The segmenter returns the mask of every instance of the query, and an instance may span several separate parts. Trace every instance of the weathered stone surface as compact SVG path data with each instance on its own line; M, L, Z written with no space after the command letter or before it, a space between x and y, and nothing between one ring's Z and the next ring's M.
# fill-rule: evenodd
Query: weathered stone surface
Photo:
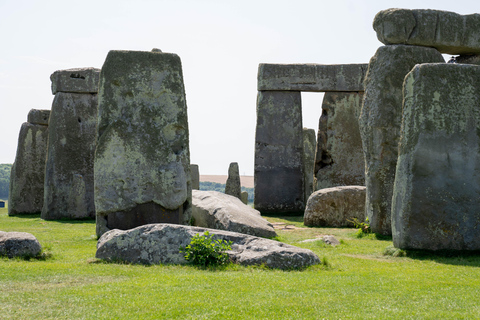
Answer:
M480 161L480 66L445 64L424 64L417 66L406 76L404 89L405 95L402 127L392 209L392 218L393 240L395 247L403 249L454 250L480 250Z
M10 258L17 257L34 257L40 254L41 250L41 246L36 237L29 233L23 232L8 232L0 231L0 256L6 256Z
M31 124L42 125L43 125L47 126L48 124L50 114L50 110L35 109L31 109L29 113L27 118L27 122Z
M303 144L303 138L301 108L301 97L300 92L279 91L260 91L257 98L257 120L256 131L254 176L255 194L254 198L255 208L261 212L272 213L303 212L305 204L304 199Z
M303 161L304 165L304 189L305 193L304 200L305 204L314 190L314 173L315 155L316 143L315 130L313 129L303 128L303 137L304 159Z
M319 258L311 251L286 244L276 241L228 231L169 224L149 224L125 231L116 229L106 233L98 240L96 258L113 261L124 261L129 263L148 264L187 264L183 254L179 252L179 247L184 247L190 243L192 237L198 234L202 234L206 231L214 235L214 239L220 239L233 242L232 249L228 254L233 262L242 265L259 265L263 264L270 268L287 269L301 268L320 263Z
M403 95L402 90L404 77L416 64L432 62L444 62L442 55L435 49L415 46L393 45L380 47L370 62L365 82L366 86L363 105L359 120L360 130L365 160L365 181L367 189L366 206L366 212L373 232L387 235L391 234L391 204L396 165L398 154L398 143L401 121Z
M358 121L363 100L363 93L353 92L326 92L322 104L322 114L319 121L318 138L315 161L315 171L316 183L315 190L337 186L354 185L365 185L365 164L361 139Z
M94 196L93 190L94 186L93 163L96 143L97 95L93 94L69 93L59 92L55 95L50 116L47 155L45 169L44 198L41 218L48 220L64 218L78 219L95 217Z
M156 52L122 51L110 51L102 68L99 87L98 142L95 157L95 202L97 217L97 235L99 236L110 229L116 228L129 229L146 223L161 222L188 224L191 217L191 184L188 121L182 70L180 58L176 54Z
M19 136L15 161L11 170L9 192L9 199L8 214L13 215L38 213L42 210L44 194L44 185L45 163L48 139L48 126L44 125L39 125L26 122L21 125ZM28 119L35 120L37 117L31 114L38 115L39 114L48 115L50 111L31 109Z
M334 246L340 245L340 241L333 236L331 235L327 235L314 239L307 239L300 242L302 243L306 243L320 241L324 242L324 243L329 245Z
M318 64L259 64L258 75L258 82L257 86L259 91L271 91L275 90L286 91L305 91L318 92L341 91L364 91L363 83L365 74L367 69L367 64L324 65Z
M237 199L241 199L241 184L239 172L239 168L238 163L234 162L232 162L229 166L228 175L227 182L226 180L225 194L230 195L239 198Z
M480 55L458 55L460 56L453 57L454 61L453 63L461 64L465 64L480 65Z
M199 166L196 164L192 164L190 165L191 177L191 181L192 189L197 190L201 189L200 188L200 183Z
M344 186L340 187L326 188L313 193L308 200L305 211L304 218L304 224L308 226L346 227L352 227L353 224L346 220L357 219L364 222L365 218L365 200L366 188L362 186Z
M261 217L260 212L245 204L239 199L233 196L214 191L204 191L194 190L192 193L192 215L194 219L194 226L237 232L267 238L275 237L276 234L272 225L268 221Z
M451 12L437 10L421 9L409 10L411 9L388 9L379 12L375 17L373 24L374 29L377 33L377 37L383 44L404 44L428 47L433 47L442 53L453 54L476 54L480 53L480 14L462 15Z
M241 200L244 204L248 204L248 192L246 191L242 191L241 194Z
M56 71L52 74L50 78L52 83L51 88L54 95L58 92L79 93L97 93L98 91L100 69L94 68L73 68L75 69L60 70Z

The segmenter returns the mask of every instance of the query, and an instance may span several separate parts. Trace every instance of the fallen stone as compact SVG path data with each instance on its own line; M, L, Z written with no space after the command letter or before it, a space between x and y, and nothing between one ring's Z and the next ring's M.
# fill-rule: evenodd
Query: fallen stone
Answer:
M403 82L406 75L416 64L432 62L445 62L442 56L436 49L414 46L392 45L380 47L370 62L368 71L365 80L365 90L363 107L359 119L359 124L365 160L365 183L367 188L366 205L366 212L373 232L385 235L391 235L391 202L393 194L393 186L398 155L398 145L401 121L403 96Z
M39 213L42 209L44 198L44 187L45 165L48 140L48 126L41 124L34 124L40 122L45 123L44 117L48 125L49 110L40 110L32 109L29 113L28 118L30 122L23 123L19 135L15 161L12 167L10 176L9 197L8 214L11 216L15 215Z
M53 73L50 78L52 83L51 88L54 95L58 92L75 93L97 93L98 91L100 69L94 68L73 68L75 69L58 70Z
M105 233L98 241L97 246L96 258L110 261L143 264L187 264L183 253L179 253L179 248L187 246L196 234L202 234L207 230L214 238L233 242L231 251L227 252L233 262L242 265L264 265L270 268L287 269L293 269L302 268L320 263L320 259L311 251L276 241L228 231L178 225L168 224L151 224L124 231L116 229Z
M480 197L480 110L478 101L480 96L480 66L453 64L422 64L417 66L406 76L404 88L405 95L402 126L392 208L392 218L393 240L395 247L402 249L452 250L480 250L480 230L478 226L480 219L479 201Z
M315 129L303 128L303 139L304 157L303 161L304 167L304 189L305 193L304 198L304 203L306 203L309 197L314 191L314 174L315 154L316 144Z
M192 214L195 226L223 230L237 232L261 237L270 238L275 237L276 233L272 225L268 221L261 217L260 212L241 202L241 200L235 197L215 191L206 191L192 190Z
M8 232L0 231L0 256L7 256L8 258L21 257L35 257L39 255L41 251L41 246L36 237L29 233L21 232Z
M272 91L276 90L283 91L305 91L318 92L341 91L364 91L363 81L367 68L367 64L324 65L318 64L260 64L258 71L258 91Z
M354 185L365 185L365 164L358 120L360 113L363 100L363 93L353 92L326 92L322 104L322 114L319 121L319 125L316 149L315 166L315 173L316 183L315 190L337 186Z
M228 177L226 182L225 193L225 194L233 196L238 198L239 200L241 197L241 185L239 171L238 163L234 162L229 164Z
M143 224L164 222L183 224L189 224L191 216L191 189L189 137L186 100L180 56L170 53L131 51L109 51L100 75L98 125L98 143L95 155L95 203L97 219L97 237L110 229L129 229Z
M442 53L451 54L476 54L480 53L480 14L462 15L456 13L438 10L420 9L411 10L409 9L389 9L378 12L374 19L373 27L377 34L378 40L387 45L398 44L403 44L437 48L436 49Z
M192 183L191 181L192 187L192 189L197 190L201 189L200 188L200 179L199 170L199 166L195 164L191 164L190 167L191 173L191 177Z
M365 192L366 188L362 186L345 186L341 187L336 187L319 190L313 193L308 200L304 215L304 225L309 226L340 227L353 227L353 223L348 220L356 219L362 222L365 220Z
M263 213L278 213L303 212L305 206L304 197L303 146L303 131L301 109L301 97L300 92L278 91L262 91L257 94L257 118L255 144L254 185L254 200L255 208Z
M301 243L307 243L320 241L324 242L324 243L332 246L336 246L340 244L340 241L333 236L331 235L327 235L314 239L307 239L300 242Z

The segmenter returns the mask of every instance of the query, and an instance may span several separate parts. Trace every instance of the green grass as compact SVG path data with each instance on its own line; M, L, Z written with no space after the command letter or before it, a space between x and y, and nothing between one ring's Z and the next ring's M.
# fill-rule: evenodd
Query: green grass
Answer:
M392 244L390 240L371 238L356 238L354 229L320 228L305 228L300 217L268 217L271 222L283 222L303 228L290 231L279 231L279 238L288 243L313 250L320 258L328 262L329 266L314 266L302 271L283 271L254 267L231 266L218 270L204 270L189 266L150 266L98 263L94 258L96 246L94 221L44 221L37 216L7 217L7 209L0 209L0 230L29 232L35 235L44 247L48 247L52 256L44 261L0 258L0 319L276 319L350 319L354 318L377 319L468 319L480 317L480 257L476 255L439 255L414 253L405 257L383 256L385 249ZM301 243L299 241L330 233L343 241L338 247L331 247L318 243Z

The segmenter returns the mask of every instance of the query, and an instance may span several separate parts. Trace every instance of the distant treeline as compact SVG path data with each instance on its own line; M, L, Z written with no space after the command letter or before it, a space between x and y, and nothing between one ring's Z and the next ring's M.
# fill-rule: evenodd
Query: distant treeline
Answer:
M10 176L12 164L0 164L0 199L6 199L8 198L9 188Z
M205 191L216 191L224 193L225 191L225 184L223 184L212 182L200 182L200 190ZM254 198L254 188L246 188L242 186L240 190L248 192L248 202L253 202Z

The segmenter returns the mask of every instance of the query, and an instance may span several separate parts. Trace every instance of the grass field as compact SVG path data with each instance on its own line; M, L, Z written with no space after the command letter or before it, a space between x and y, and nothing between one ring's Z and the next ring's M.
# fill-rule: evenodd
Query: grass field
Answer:
M231 266L221 270L204 270L189 266L149 266L101 263L94 259L96 245L94 221L44 221L37 216L8 217L6 209L0 209L0 230L30 232L37 237L51 257L43 261L0 258L0 319L465 319L480 318L480 257L473 255L447 256L417 253L406 257L392 257L381 254L392 241L378 240L374 237L357 239L354 235L355 229L313 228L277 231L282 241L312 250L330 266L314 266L302 271L282 271L253 267ZM343 243L335 248L319 243L298 243L323 234L334 234ZM302 220L297 217L269 218L273 222L282 222L303 228Z

